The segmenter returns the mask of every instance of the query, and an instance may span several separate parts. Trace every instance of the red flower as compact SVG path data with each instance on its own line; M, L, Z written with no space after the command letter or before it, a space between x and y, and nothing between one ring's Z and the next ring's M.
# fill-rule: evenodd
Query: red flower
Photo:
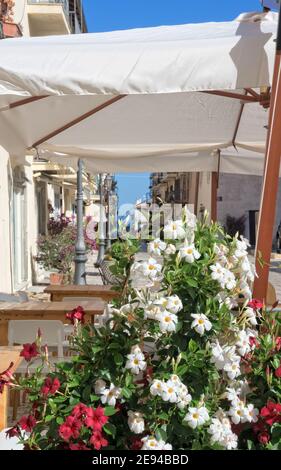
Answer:
M263 308L263 302L261 300L257 299L253 299L249 302L248 303L248 307L250 307L256 310L259 309Z
M41 392L44 396L51 395L55 394L56 392L60 387L60 382L58 378L54 378L53 380L49 377L48 376L45 380L43 385L41 389Z
M268 432L260 432L262 433L258 434L258 440L262 445L266 445L269 441L270 440L270 436Z
M249 339L249 343L251 348L256 347L260 346L259 345L259 343L256 337L252 336L250 336Z
M278 352L281 348L281 337L277 337L275 340L275 348Z
M133 437L132 439L132 443L130 449L133 450L140 450L142 447L143 443L141 439L137 437Z
M275 375L277 378L281 378L281 363L279 366L275 371Z
M97 450L99 450L103 447L104 447L108 445L108 441L104 438L103 434L99 431L94 431L90 439L90 442L93 447Z
M27 361L29 361L34 357L35 357L39 354L38 351L37 346L35 342L31 343L33 344L27 343L23 345L23 349L20 354L20 356L25 357L23 358Z
M71 443L69 445L69 449L72 450L76 450L80 451L79 450L83 451L88 450L92 450L86 446L83 442L79 442L81 443L75 443L77 444Z
M24 430L30 433L36 424L36 421L34 417L35 416L29 415L28 416L24 416L20 419L18 423L20 427Z
M260 414L264 419L265 422L270 426L277 422L280 423L281 421L281 404L272 402L273 401L269 401L266 406L261 409Z
M10 371L15 363L11 362L8 368L1 373L0 374L0 394L3 393L4 387L6 385L10 385L12 384L12 380L14 380L14 378L11 372Z
M68 416L63 424L59 426L59 433L63 440L67 441L71 438L78 438L80 433L80 430L82 426L82 422L76 418L72 416Z
M88 409L86 405L82 403L78 403L80 404L75 405L72 411L71 415L75 417L80 420L86 415L87 409Z
M75 320L79 321L84 324L84 320L85 312L83 308L84 307L78 306L70 312L69 312L66 314L66 318L71 321L72 324L76 323L75 322Z
M253 430L255 434L262 433L266 431L267 431L267 427L265 423L261 420L257 421L259 422L253 424Z
M20 432L19 433L19 429L17 425L14 426L6 431L6 436L9 438L11 438L15 436L19 436Z
M104 409L100 406L99 406L95 409L88 407L86 411L85 425L94 429L94 431L101 431L103 426L108 422L108 417L104 415Z

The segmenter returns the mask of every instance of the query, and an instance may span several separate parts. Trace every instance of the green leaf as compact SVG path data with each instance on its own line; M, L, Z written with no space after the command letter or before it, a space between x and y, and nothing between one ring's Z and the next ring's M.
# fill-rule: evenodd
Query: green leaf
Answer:
M162 426L162 428L158 428L156 431L155 435L156 435L157 440L161 440L166 441L167 439L167 435L166 431L165 431Z
M61 425L62 423L63 425L64 419L61 417L57 417L56 420L57 424Z
M54 418L54 416L52 415L47 415L45 418L45 422L47 423L53 420Z
M116 428L112 423L108 423L103 427L103 431L107 434L113 436L114 439L116 435Z
M116 414L117 410L114 407L110 406L106 406L104 410L105 417L106 416L112 416L112 415Z
M198 348L198 346L196 342L192 339L191 338L188 344L188 348L190 352L194 353Z
M123 363L123 356L119 353L115 353L114 356L114 361L116 365L121 366Z
M123 394L124 398L128 398L127 399L131 397L132 393L128 388L124 387L122 390L122 396Z
M195 287L198 287L198 284L196 280L192 278L187 278L186 281L189 286L197 288Z

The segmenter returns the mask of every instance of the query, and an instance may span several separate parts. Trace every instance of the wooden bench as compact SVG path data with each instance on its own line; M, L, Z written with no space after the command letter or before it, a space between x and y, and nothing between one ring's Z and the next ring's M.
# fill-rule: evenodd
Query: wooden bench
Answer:
M110 268L112 265L112 261L107 260L103 259L101 262L96 264L96 266L98 269L104 285L109 285L113 286L115 285L120 286L122 285L124 281L117 276L113 274ZM87 273L87 275L91 275L91 273Z
M75 301L49 302L25 302L20 304L16 303L10 303L6 302L0 303L0 345L8 345L8 324L9 320L32 320L36 319L53 320L61 320L64 324L68 322L65 315L79 305L83 307L85 311L85 323L92 323L95 316L103 314L106 304L102 299L98 298L92 300L79 302Z
M60 285L50 285L44 289L44 293L50 294L50 300L59 302L68 297L88 297L99 298L107 302L108 302L119 297L120 293L116 291L112 290L112 286L104 285Z

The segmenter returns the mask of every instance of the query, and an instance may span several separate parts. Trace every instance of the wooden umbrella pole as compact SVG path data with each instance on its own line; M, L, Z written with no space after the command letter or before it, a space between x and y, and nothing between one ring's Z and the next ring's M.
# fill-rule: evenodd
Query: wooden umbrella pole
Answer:
M255 259L258 277L255 279L253 292L253 296L260 299L265 299L268 285L269 268L272 245L273 230L275 217L279 178L281 147L281 72L280 68L281 60L281 30L280 11L277 38L277 46L274 71L270 109L270 113L265 166L259 219ZM260 258L263 260L261 265Z

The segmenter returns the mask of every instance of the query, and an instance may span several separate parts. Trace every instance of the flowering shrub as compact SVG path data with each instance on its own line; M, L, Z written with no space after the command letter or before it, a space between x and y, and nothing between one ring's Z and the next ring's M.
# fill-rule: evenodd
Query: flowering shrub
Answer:
M45 269L50 270L54 269L65 274L70 275L72 271L75 253L76 233L76 226L69 223L68 219L63 219L64 222L58 221L52 222L52 228L50 233L45 236L41 236L38 240L38 254L36 259ZM85 241L87 250L90 251L96 248L95 240L91 240L85 235Z
M128 285L125 296L108 311L103 326L81 325L81 308L70 315L76 327L73 342L74 355L71 361L59 364L43 378L40 368L35 374L20 378L20 383L7 375L7 370L2 376L3 386L20 387L28 392L32 407L29 415L22 418L9 434L19 434L29 448L52 449L130 449L159 450L182 449L281 449L281 386L280 382L281 350L280 320L274 311L268 312L260 302L251 298L251 285L255 274L247 256L247 242L244 238L230 237L216 224L199 223L191 213L185 212L182 220L169 223L164 229L166 240L156 239L148 244L149 259L134 264L131 269L146 276L149 287L135 290ZM48 360L46 349L42 349L37 338L37 351L44 361ZM22 429L30 433L24 437ZM160 290L153 287L160 284Z

